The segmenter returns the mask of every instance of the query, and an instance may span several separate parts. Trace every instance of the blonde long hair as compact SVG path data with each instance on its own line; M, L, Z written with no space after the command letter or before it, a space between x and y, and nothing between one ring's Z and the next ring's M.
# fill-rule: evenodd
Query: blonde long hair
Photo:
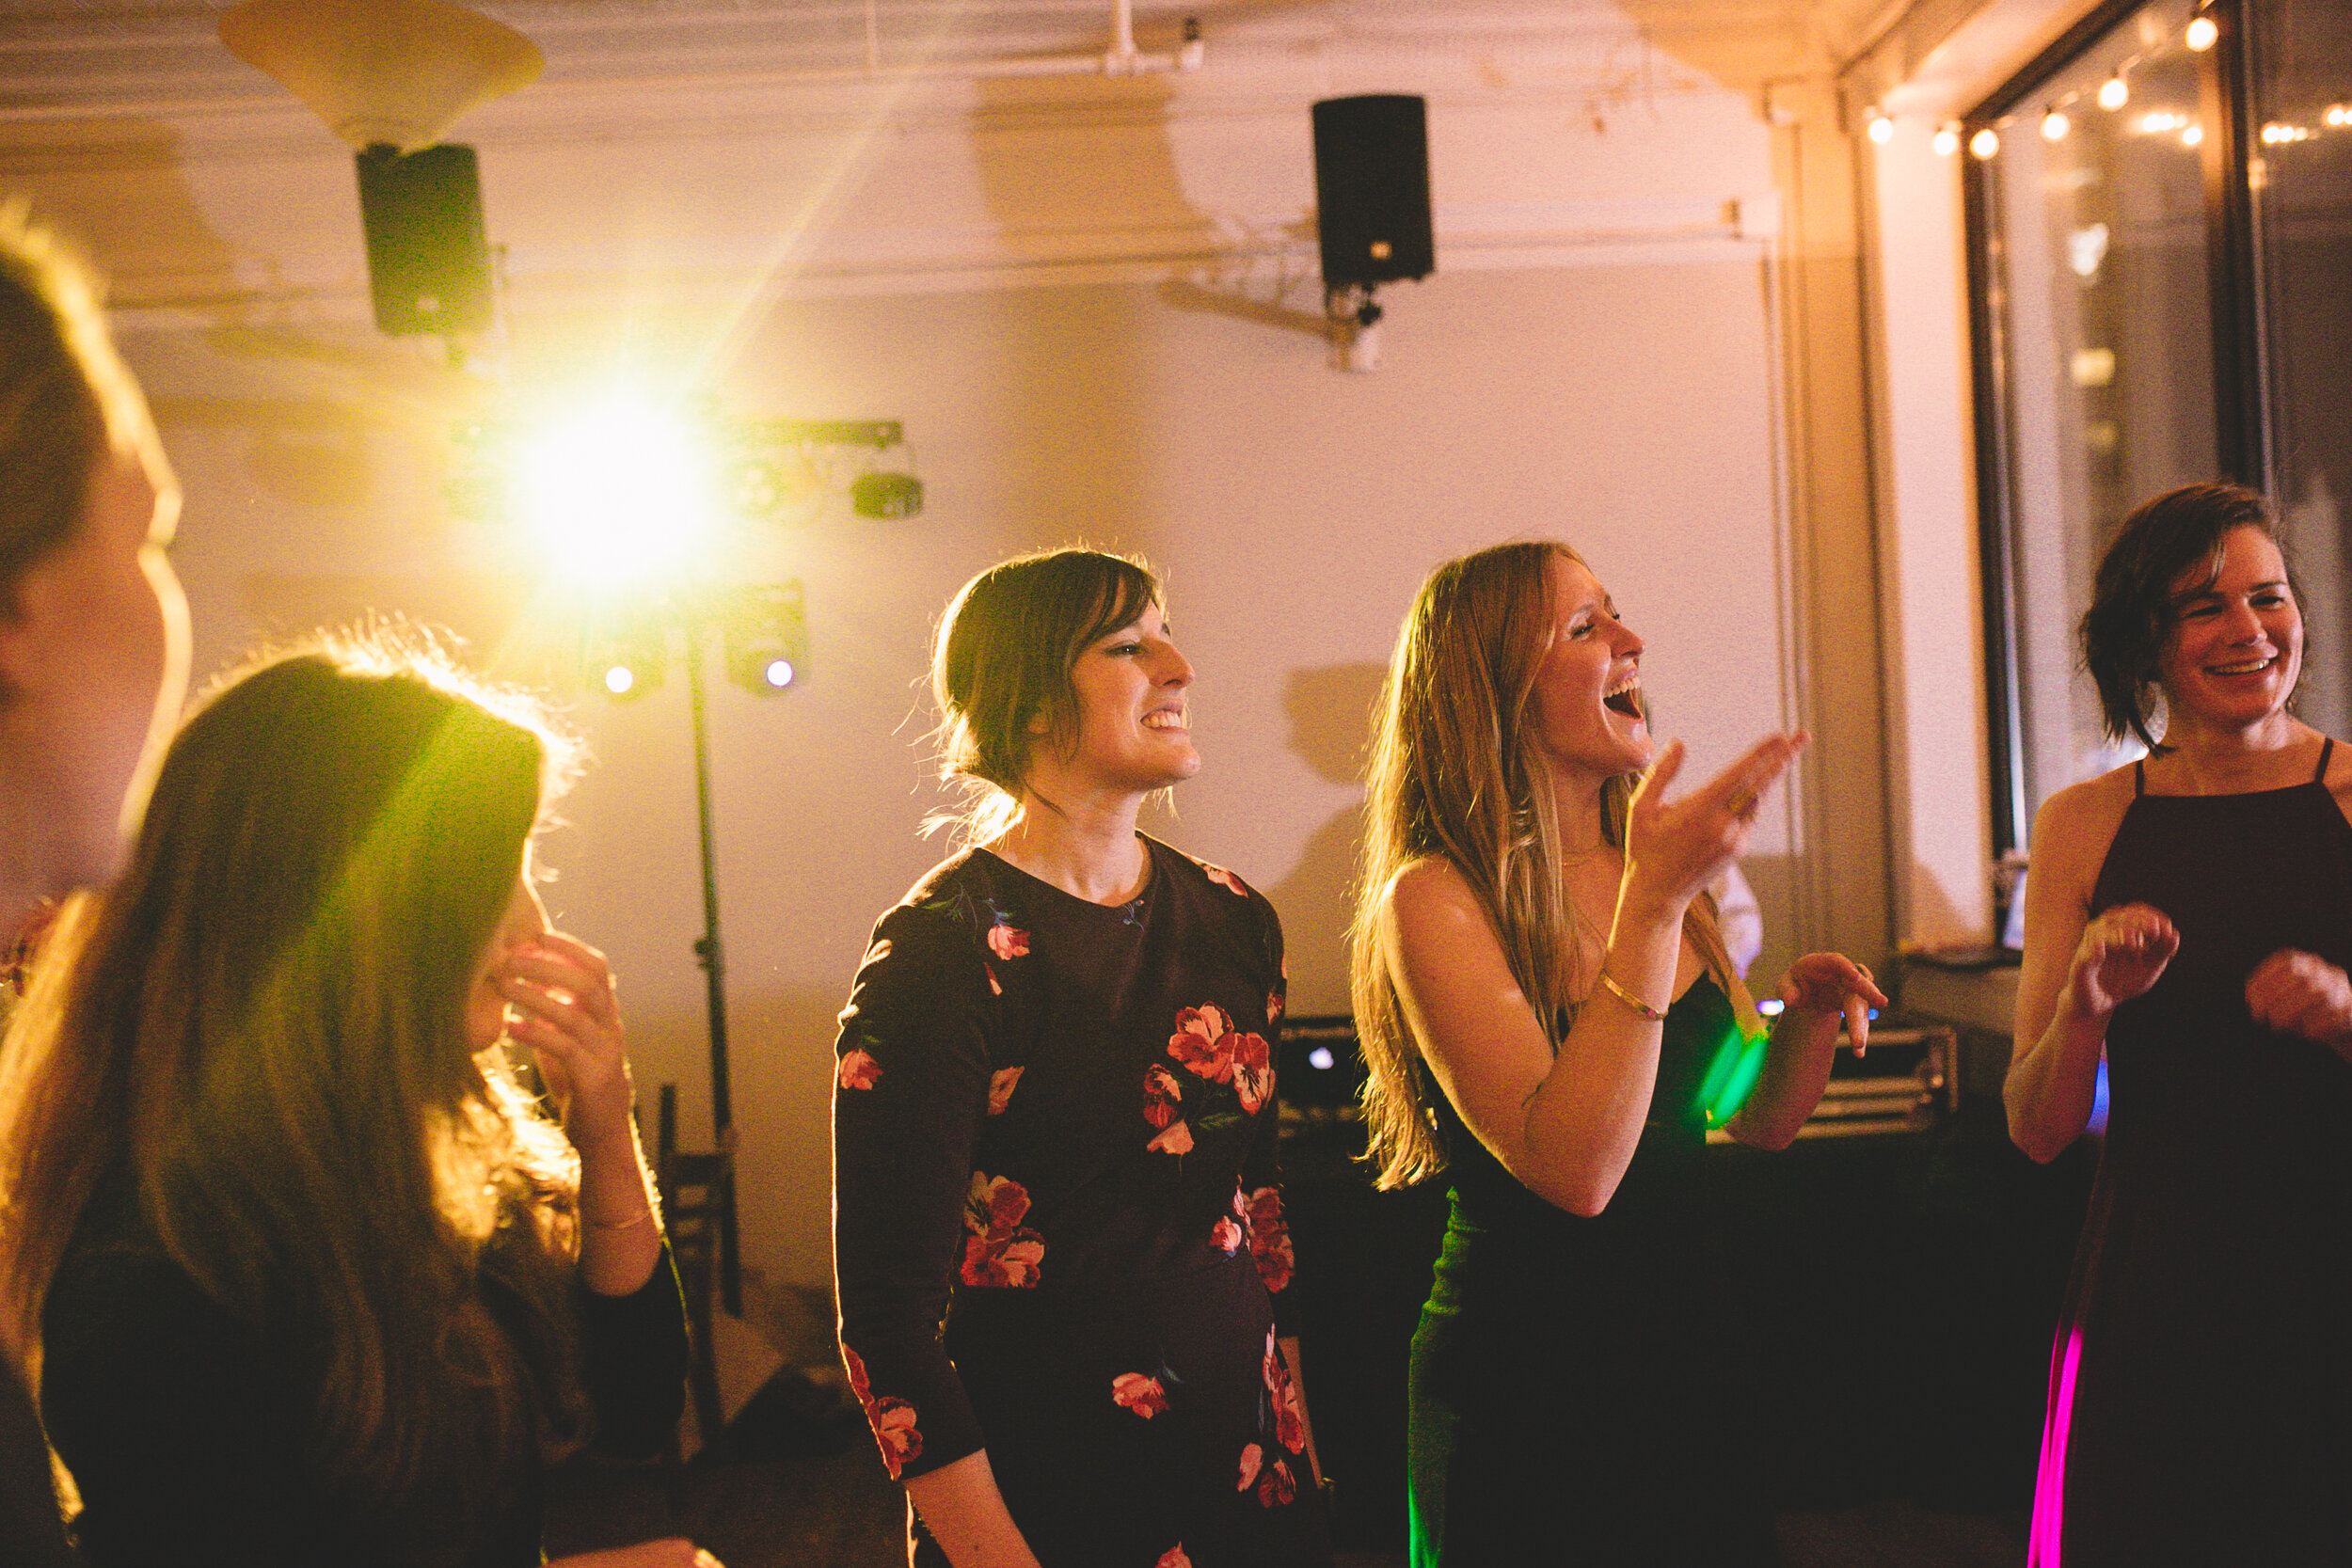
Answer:
M530 712L467 681L417 641L378 637L268 659L218 689L172 743L125 875L108 895L84 897L60 922L1 1060L0 1329L37 1386L43 1306L87 1207L124 1181L144 1231L226 1313L316 1355L314 1429L302 1443L325 1486L426 1558L447 1551L507 1497L535 1447L576 1439L585 1412L572 1370L569 1291L576 1164L552 1127L537 1117L495 1053L474 1055L464 1030L468 984L507 902L564 748ZM493 1322L477 1282L496 1279L516 1308Z
M1368 1073L1362 1091L1371 1162L1382 1189L1417 1182L1443 1170L1447 1156L1437 1136L1417 1045L1405 1020L1378 931L1381 907L1391 878L1415 860L1441 856L1464 876L1499 936L1509 969L1555 1049L1593 977L1578 972L1575 912L1563 885L1551 770L1541 747L1530 743L1524 721L1553 617L1549 573L1553 560L1583 561L1565 544L1538 540L1498 546L1443 564L1424 582L1407 616L1383 689L1370 767L1360 878L1351 936L1351 1001ZM1763 1027L1723 942L1712 898L1703 894L1685 913L1684 929L1750 1034ZM1607 843L1623 847L1628 806L1639 775L1622 775L1603 784L1602 821Z

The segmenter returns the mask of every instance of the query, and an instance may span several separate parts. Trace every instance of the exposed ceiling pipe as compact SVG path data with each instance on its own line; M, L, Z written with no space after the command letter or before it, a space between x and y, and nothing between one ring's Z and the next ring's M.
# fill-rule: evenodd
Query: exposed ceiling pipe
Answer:
M1148 53L1137 50L1134 37L1133 0L1112 0L1112 44L1104 52L1002 57L990 59L923 62L885 67L879 58L878 0L866 0L866 62L863 68L817 70L761 73L762 79L783 81L831 81L920 78L974 79L1100 74L1113 76L1191 71L1201 66L1204 51L1197 23L1187 18L1183 44L1174 52Z
M1204 51L1197 21L1186 18L1183 43L1173 52L1141 52L1135 46L1132 0L1112 0L1112 45L1105 51L961 60L938 60L892 65L881 64L877 0L866 0L866 63L851 67L746 71L727 75L728 82L749 87L919 79L960 80L1092 75L1125 76L1193 71L1203 64ZM89 119L94 111L87 104L0 104L0 125ZM145 113L197 113L242 105L243 100L210 98L148 102L137 106ZM579 82L560 80L538 83L533 96L606 92L613 85L606 81ZM630 78L632 87L656 87L673 79L680 86L708 82L704 76Z

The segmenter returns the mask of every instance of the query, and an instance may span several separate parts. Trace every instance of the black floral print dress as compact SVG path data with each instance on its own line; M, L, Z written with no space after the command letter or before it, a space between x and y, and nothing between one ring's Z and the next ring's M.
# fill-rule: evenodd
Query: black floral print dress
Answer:
M842 1020L834 1099L835 1255L844 1359L892 1475L911 1478L984 1449L1010 1513L1045 1568L1199 1568L1327 1561L1305 1446L1300 1400L1274 1343L1293 1261L1279 1193L1273 1041L1283 1006L1281 935L1274 911L1238 878L1145 837L1152 876L1135 902L1109 908L1073 896L977 848L942 863L880 922ZM914 1560L945 1561L918 1528Z

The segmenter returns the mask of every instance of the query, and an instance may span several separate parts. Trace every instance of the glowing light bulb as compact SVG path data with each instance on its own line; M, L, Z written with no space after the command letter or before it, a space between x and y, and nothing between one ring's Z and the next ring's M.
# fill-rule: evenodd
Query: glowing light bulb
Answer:
M2111 112L2122 108L2129 101L2129 87L2122 74L2118 73L2107 79L2098 89L2095 100L2099 107Z
M606 671L603 680L606 689L611 695L617 697L627 695L637 685L635 673L625 665L614 665Z
M1873 114L1867 121L1867 134L1874 144L1884 145L1891 141L1895 127L1891 119L1882 114Z
M2204 135L2201 125L2191 124L2182 131L2180 139L2183 147L2194 149L2201 145Z
M2053 109L2045 114L2041 124L2042 134L2045 140L2055 143L2062 140L2070 134L2072 127L2070 118L2060 110Z
M1968 142L1970 153L1979 160L1989 160L1998 153L2000 147L2000 138L1994 129L1988 127L1978 130Z
M1958 123L1953 121L1938 129L1931 140L1932 150L1938 155L1948 157L1956 154L1961 144Z
M782 689L789 686L795 677L795 668L788 659L777 658L770 661L763 669L763 677L772 689Z
M576 580L606 590L644 583L689 567L715 534L720 509L714 479L721 469L707 435L680 410L627 387L611 388L563 410L526 439L516 453L513 474L520 508L550 565Z
M2190 22L2185 31L2184 41L2190 50L2200 52L2211 49L2218 38L2218 26L2210 16L2200 15Z

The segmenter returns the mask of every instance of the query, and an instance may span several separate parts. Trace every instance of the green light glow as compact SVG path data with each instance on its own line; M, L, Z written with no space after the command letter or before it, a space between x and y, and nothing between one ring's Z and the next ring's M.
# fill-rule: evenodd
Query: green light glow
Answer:
M1709 1129L1722 1127L1738 1113L1756 1087L1766 1061L1770 1037L1767 1032L1747 1038L1734 1026L1729 1028L1710 1063L1697 1097Z

